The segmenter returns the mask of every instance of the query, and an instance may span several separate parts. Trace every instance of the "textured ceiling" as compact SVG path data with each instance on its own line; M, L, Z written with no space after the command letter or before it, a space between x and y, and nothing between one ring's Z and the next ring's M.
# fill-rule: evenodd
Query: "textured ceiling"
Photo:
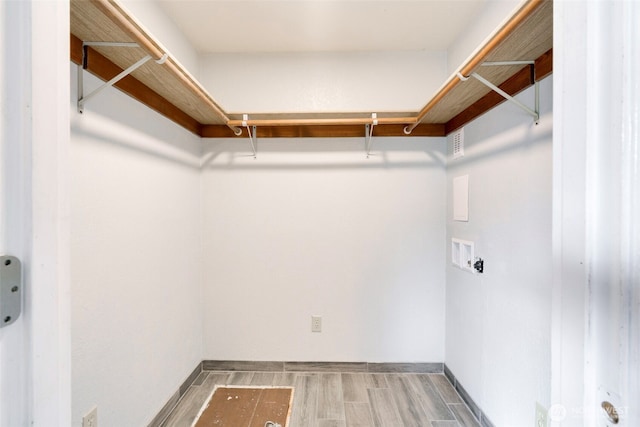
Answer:
M356 52L410 50L446 50L472 22L489 0L387 0L373 1L351 0L334 1L328 0L298 0L290 1L268 0L237 0L231 1L209 0L157 0L169 16L184 33L193 46L201 53L246 52Z

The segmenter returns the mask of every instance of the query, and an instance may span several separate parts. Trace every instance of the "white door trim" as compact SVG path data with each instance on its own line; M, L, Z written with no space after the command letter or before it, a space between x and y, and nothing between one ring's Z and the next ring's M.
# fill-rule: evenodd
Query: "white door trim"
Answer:
M552 426L581 426L582 419L571 415L582 410L584 403L584 371L585 319L587 303L585 261L585 155L584 144L587 120L585 83L581 76L573 76L577 63L583 63L587 47L582 28L574 26L572 20L584 20L584 11L578 2L554 2L554 78L553 112L554 116L553 157L553 215L552 238L553 272L552 303L552 326L551 397L550 420ZM553 422L563 420L562 424Z
M31 121L28 113L30 104L30 38L29 27L24 25L30 20L30 6L25 2L0 2L0 51L4 60L0 71L0 254L11 255L23 260L28 250L25 235L28 223L27 193L25 179L30 170L30 162L27 157L26 149L30 142L30 133ZM28 425L27 405L28 401L27 323L23 308L22 313L14 323L0 329L0 427Z
M553 261L552 330L552 406L550 417L552 426L600 427L606 424L600 404L603 398L599 390L609 388L614 393L620 393L621 426L640 426L638 364L640 317L640 235L637 219L640 215L638 192L640 186L639 133L639 89L640 58L637 50L639 33L636 23L640 18L640 4L636 1L559 1L554 2L554 72Z
M70 268L69 181L70 115L69 111L70 85L68 74L70 21L69 1L63 0L30 0L31 8L31 114L31 229L27 237L30 244L29 257L23 261L27 265L25 310L29 331L30 374L29 415L33 426L72 426L71 413Z

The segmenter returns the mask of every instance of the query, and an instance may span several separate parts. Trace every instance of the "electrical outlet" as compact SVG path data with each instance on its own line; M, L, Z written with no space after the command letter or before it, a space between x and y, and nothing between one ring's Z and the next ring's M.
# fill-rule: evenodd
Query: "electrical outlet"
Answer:
M322 328L322 317L317 315L312 315L311 320L311 331L314 332L321 332Z
M97 407L95 407L83 417L82 422L82 427L97 427Z
M548 427L547 418L548 411L538 402L536 402L535 426L536 427Z

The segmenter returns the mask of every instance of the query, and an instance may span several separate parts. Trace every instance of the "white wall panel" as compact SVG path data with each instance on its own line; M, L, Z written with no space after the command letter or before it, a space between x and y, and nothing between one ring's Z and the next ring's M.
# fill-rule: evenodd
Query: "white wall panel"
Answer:
M546 78L541 85L541 117L539 126L535 126L532 119L515 105L505 103L465 126L465 156L457 159L449 158L447 172L448 203L447 238L461 238L475 243L475 256L485 259L484 274L475 274L447 265L446 344L446 364L495 425L532 426L536 400L548 408L550 396L551 251L552 133L552 78ZM469 174L469 222L452 221L453 203L451 191L454 177ZM533 88L517 96L528 105L533 105Z
M204 354L206 359L324 361L419 362L442 362L444 354L444 321L445 199L444 138L374 138L372 158L366 159L363 139L258 140L258 159L252 159L247 141L229 140L207 141L203 172L204 300ZM311 333L311 315L323 316L322 333Z
M107 89L87 103L83 116L76 112L74 98L71 107L71 257L73 425L79 427L84 414L97 404L100 426L136 426L148 424L202 359L202 312L201 307L199 201L200 170L199 166L200 144L196 137L142 105L113 89ZM90 90L97 80L85 74ZM75 88L75 66L72 66L72 88Z
M348 53L266 54L211 54L201 56L201 82L226 111L235 113L286 112L353 112L418 111L446 78L446 52L409 52Z

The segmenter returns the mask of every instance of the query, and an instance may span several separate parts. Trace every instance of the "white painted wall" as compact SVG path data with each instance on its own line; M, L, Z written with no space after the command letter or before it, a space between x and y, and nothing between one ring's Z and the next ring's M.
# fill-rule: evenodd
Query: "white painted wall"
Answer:
M423 107L426 100L447 77L445 52L408 52L345 53L217 54L202 55L201 60L201 82L224 109L231 113L298 112L354 112L417 111Z
M445 138L389 138L373 140L375 156L365 159L364 139L298 139L258 140L258 159L253 159L246 141L207 140L203 174L204 299L204 359L256 360L412 362L442 362L444 354ZM311 333L311 315L323 315L323 333Z
M228 113L338 112L347 111L376 112L394 112L419 111L447 78L454 71L522 4L522 0L492 0L486 2L477 18L446 51L321 52L313 53L230 53L204 54L200 56L199 78L203 85ZM136 6L147 2L131 0Z
M97 404L99 423L104 426L142 426L149 422L202 359L202 326L200 236L200 172L199 167L200 141L188 132L114 89L106 90L86 104L85 114L79 115L75 108L76 67L72 65L71 142L71 227L73 386L73 426L79 426L83 415ZM96 79L85 74L88 90L96 86Z
M498 426L529 426L533 424L536 400L548 408L550 396L550 375L551 269L552 129L552 79L548 78L541 82L541 120L538 126L515 105L505 103L465 126L465 157L460 159L449 158L447 172L447 239L454 237L475 242L476 255L485 260L485 273L474 275L447 264L446 329L446 364L491 421ZM452 221L452 178L469 174L469 222ZM517 97L528 105L533 105L533 89L529 88Z

